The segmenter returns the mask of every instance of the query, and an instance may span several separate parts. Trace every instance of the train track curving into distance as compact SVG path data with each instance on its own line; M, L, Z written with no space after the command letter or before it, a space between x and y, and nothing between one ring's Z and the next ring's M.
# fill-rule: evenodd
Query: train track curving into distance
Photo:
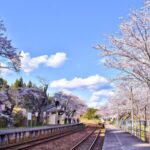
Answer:
M99 147L98 138L99 140L101 130L98 128L93 128L95 129L91 131L93 132L91 132L87 135L79 142L70 149L71 150L94 150L98 148Z

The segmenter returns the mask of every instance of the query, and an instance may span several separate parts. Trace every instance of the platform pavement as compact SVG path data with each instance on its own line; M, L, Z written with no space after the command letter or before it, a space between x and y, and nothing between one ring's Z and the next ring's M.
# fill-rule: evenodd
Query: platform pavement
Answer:
M145 143L141 141L141 140L134 136L126 132L122 131L118 129L113 126L109 125L107 125L106 128L106 132L104 142L103 149L101 150L150 150L150 144Z

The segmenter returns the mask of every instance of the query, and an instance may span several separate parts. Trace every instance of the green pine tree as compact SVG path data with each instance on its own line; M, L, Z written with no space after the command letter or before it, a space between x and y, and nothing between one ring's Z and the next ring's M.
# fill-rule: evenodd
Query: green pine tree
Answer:
M0 88L5 88L9 87L8 82L7 84L7 80L5 80L2 78L0 78Z
M90 119L95 119L99 116L96 115L97 109L93 108L88 108L85 114L84 115L85 118Z
M17 88L25 86L24 85L22 77L20 79L16 79L16 80L13 85L13 88Z
M32 82L30 80L27 85L28 89L29 88L33 87Z

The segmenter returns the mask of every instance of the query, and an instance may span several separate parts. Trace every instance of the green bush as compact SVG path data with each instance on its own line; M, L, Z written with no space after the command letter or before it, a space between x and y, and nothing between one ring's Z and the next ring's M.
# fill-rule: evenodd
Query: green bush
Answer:
M14 114L14 126L17 127L25 126L26 124L26 117L22 115L22 112L18 112Z
M4 117L0 117L0 128L6 128L8 123L7 119Z
M99 116L96 114L97 110L98 109L92 108L88 108L86 112L83 116L85 118L90 119L88 120L93 119L99 119Z

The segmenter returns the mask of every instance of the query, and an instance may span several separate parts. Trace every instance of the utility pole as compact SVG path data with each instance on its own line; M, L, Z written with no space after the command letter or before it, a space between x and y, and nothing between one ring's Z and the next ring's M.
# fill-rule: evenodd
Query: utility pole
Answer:
M117 109L117 127L119 127L119 104L116 106L118 106Z
M132 133L133 135L134 123L134 116L133 103L133 94L132 85L130 88L131 95L130 100L131 98L131 120L132 126L131 124L132 128Z
M147 109L145 105L144 111L145 117L144 115L145 119L145 126L146 128L147 119L147 115L146 117L147 113Z

